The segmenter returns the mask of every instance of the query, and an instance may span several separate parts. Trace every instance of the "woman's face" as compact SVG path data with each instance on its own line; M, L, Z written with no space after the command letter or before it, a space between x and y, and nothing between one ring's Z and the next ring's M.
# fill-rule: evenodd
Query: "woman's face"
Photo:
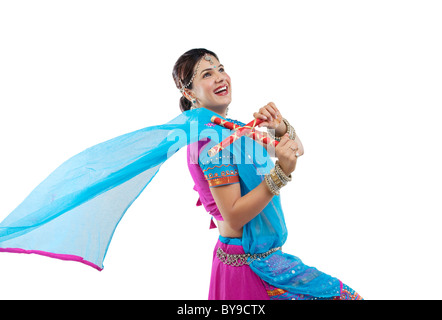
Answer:
M200 64L192 84L191 95L197 100L196 105L198 107L204 107L218 113L223 114L228 106L231 102L231 80L228 74L225 72L224 67L215 57L211 56L213 64L203 58Z

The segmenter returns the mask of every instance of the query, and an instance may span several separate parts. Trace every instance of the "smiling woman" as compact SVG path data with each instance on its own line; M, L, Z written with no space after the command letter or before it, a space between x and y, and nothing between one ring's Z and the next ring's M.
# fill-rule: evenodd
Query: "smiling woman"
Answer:
M205 49L195 49L188 52L176 62L173 73L175 82L182 93L180 105L183 112L166 124L147 127L114 138L91 147L67 160L34 189L24 201L0 223L0 252L8 252L43 255L54 258L80 262L100 270L115 230L127 210L156 175L162 164L181 148L187 146L188 166L202 205L218 222L220 236L215 246L208 299L354 299L360 296L335 278L302 263L301 259L280 251L288 235L279 195L281 189L290 182L298 159L304 152L302 144L290 123L283 117L274 103L269 103L253 114L278 142L276 147L243 137L216 155L208 155L207 150L222 141L245 123L225 118L231 99L231 81L215 54ZM252 130L257 121L252 121L245 129ZM274 165L268 151L278 159ZM214 124L214 117L221 121Z
M218 61L218 57L212 51L200 49L191 50L181 56L176 63L173 72L173 77L177 86L181 91L183 95L180 101L180 108L183 111L198 107L208 107L224 116L231 101L231 83L229 75L225 71L224 66ZM202 60L201 54L205 54Z
M283 118L275 104L270 102L252 115L263 122L259 125L267 128L271 137L279 141L275 149L253 142L255 150L264 147L278 158L275 165L270 159L264 149L265 158L261 158L244 144L235 143L230 150L223 149L221 154L211 155L207 152L217 142L208 137L203 137L198 141L188 145L188 166L200 198L197 205L204 205L205 209L216 219L220 235L214 251L209 293L209 299L252 299L256 300L279 299L362 299L359 295L337 279L304 264L299 258L281 252L281 246L285 242L287 233L279 197L279 190L291 180L291 174L295 169L298 157L303 155L304 151L302 144L289 122ZM183 54L177 61L172 72L176 87L181 90L180 107L184 113L201 110L209 110L221 118L220 123L230 122L230 127L245 127L244 123L230 119L226 119L228 108L232 100L232 90L231 79L215 53L206 49L193 49ZM214 128L221 135L220 128L209 122L204 125ZM244 155L252 161L247 164L241 163ZM266 163L271 169L261 167L260 163ZM212 219L211 227L216 227Z

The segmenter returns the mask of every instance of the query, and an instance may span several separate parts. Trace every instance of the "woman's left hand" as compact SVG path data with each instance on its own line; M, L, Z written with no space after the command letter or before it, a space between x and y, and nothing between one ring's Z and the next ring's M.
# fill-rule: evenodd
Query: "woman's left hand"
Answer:
M283 117L273 102L269 102L268 104L258 110L260 111L253 114L256 119L260 119L265 120L258 127L266 127L270 129L275 130L274 132L275 136L280 137L286 134L288 129L286 125L283 121ZM298 147L298 153L301 157L304 153L304 149L298 135L296 135L295 142ZM271 154L275 154L275 150L269 149L267 144L266 146L267 150L271 152Z
M287 131L283 130L286 129L283 121L281 120L283 119L281 114L273 102L269 102L268 104L263 107L259 109L259 112L255 112L253 115L256 119L260 119L265 120L258 127L266 127L270 129L274 129L275 131L279 131L283 134Z

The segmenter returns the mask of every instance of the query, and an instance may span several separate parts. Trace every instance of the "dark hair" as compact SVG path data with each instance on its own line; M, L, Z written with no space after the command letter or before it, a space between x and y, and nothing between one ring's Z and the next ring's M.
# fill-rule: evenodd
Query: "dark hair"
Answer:
M181 84L186 85L191 80L194 73L194 69L199 60L206 54L210 54L219 60L217 55L213 52L209 50L202 48L198 48L189 50L179 57L174 66L172 74L175 83L178 89L181 89ZM191 103L184 95L180 98L179 105L182 112L189 110L191 107ZM192 83L186 88L192 89L193 85Z

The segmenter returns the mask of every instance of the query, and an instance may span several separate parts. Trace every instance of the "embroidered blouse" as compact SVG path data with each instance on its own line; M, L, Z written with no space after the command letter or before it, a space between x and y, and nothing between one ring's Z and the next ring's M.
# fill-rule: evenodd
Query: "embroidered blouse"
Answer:
M189 170L195 183L194 189L199 193L199 197L197 205L204 205L205 209L217 220L224 221L218 209L211 193L210 188L232 184L240 182L238 170L231 153L225 150L212 157L207 156L207 151L216 144L209 139L204 139L195 143L188 145L187 156ZM242 125L245 124L228 118L229 121Z

